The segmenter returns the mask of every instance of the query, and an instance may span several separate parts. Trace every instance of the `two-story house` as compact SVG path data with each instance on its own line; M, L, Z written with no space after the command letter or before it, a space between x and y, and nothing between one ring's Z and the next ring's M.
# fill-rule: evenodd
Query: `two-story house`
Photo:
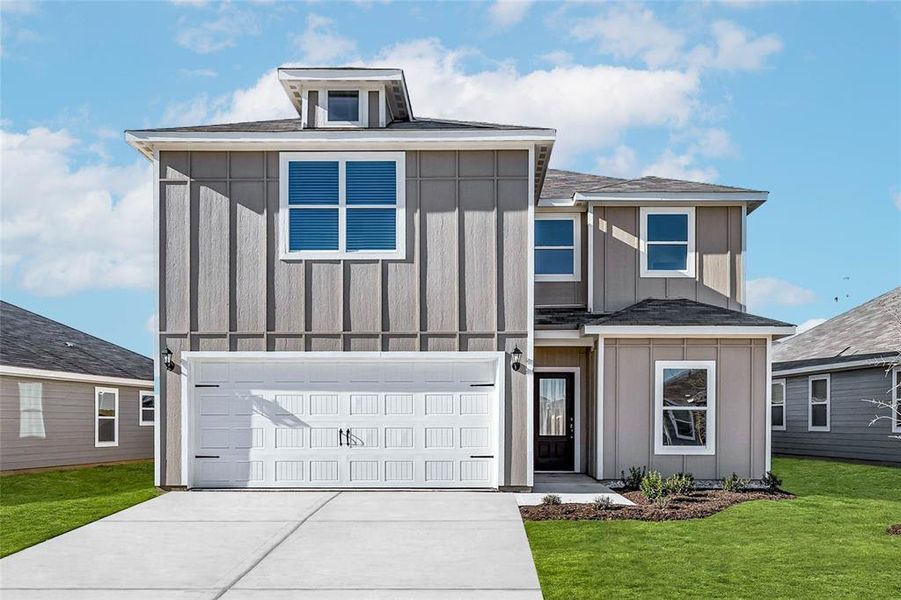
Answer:
M127 141L154 162L159 268L159 484L170 488L255 487L531 488L535 471L569 471L610 479L633 464L668 472L690 471L700 478L761 477L769 467L769 342L794 330L790 325L744 312L745 220L766 198L766 192L648 177L630 181L547 169L556 134L553 129L414 117L403 74L399 69L287 69L279 69L279 78L299 117L291 119L126 132Z

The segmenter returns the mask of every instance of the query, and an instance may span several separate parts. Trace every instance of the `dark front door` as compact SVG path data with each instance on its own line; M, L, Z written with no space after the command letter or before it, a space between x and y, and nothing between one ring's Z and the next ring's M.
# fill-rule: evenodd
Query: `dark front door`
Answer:
M572 471L574 467L574 373L560 373L542 372L534 374L534 470L559 471Z

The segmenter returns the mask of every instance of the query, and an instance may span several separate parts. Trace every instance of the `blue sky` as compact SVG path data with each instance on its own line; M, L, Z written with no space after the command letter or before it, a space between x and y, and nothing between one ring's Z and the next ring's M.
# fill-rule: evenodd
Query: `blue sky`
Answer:
M896 3L739 2L678 4L309 2L1 3L0 105L2 134L2 298L145 354L152 353L151 319L154 308L150 165L122 141L122 129L290 116L292 109L271 75L278 65L363 64L404 67L417 115L479 119L556 127L559 135L552 166L619 176L657 174L770 190L770 202L749 217L749 296L753 312L800 323L831 317L901 283L901 7Z

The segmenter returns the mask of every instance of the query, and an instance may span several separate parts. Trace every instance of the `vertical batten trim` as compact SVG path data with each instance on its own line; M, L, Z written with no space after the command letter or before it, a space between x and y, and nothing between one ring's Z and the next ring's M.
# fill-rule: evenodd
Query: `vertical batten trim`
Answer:
M154 187L153 196L153 222L155 234L154 241L154 260L155 278L157 293L155 297L155 306L156 324L153 338L154 392L156 396L153 427L154 457L154 486L161 486L161 460L162 430L160 423L162 391L160 371L160 333L162 329L161 306L161 296L164 292L161 283L163 279L160 275L160 258L161 238L163 230L160 226L160 159L159 150L154 149L152 162ZM140 395L139 397L139 412L140 410Z
M587 264L586 288L588 312L594 313L594 301L593 262L594 246L593 242L594 236L594 207L589 203L587 210L587 254L586 256Z
M595 378L596 394L596 454L595 479L604 479L604 418L603 420L604 409L604 338L598 334L597 342Z
M535 211L535 145L530 145L528 152L528 167L529 171L528 190L527 232L527 342L525 369L526 383L526 438L527 486L532 487L534 483L534 403L533 399L534 387L533 370L530 366L534 367L534 233Z
M765 396L766 400L765 433L765 458L764 465L765 473L772 470L771 462L772 458L772 416L771 412L772 400L772 336L768 336L766 340L766 367ZM783 423L787 423L787 411L783 407Z

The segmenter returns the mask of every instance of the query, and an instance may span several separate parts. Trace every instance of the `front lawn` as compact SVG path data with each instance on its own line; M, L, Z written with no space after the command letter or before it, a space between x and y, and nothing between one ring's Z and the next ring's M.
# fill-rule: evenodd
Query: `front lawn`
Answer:
M0 556L7 555L154 497L159 493L153 485L153 462L141 462L70 470L11 475L0 477Z
M546 521L525 523L545 598L670 598L901 598L901 578L897 575L901 558L901 536L888 536L885 530L890 523L901 523L901 469L811 459L775 458L772 469L784 480L783 487L799 497L786 501L751 501L704 519L688 521L650 522L628 521Z

